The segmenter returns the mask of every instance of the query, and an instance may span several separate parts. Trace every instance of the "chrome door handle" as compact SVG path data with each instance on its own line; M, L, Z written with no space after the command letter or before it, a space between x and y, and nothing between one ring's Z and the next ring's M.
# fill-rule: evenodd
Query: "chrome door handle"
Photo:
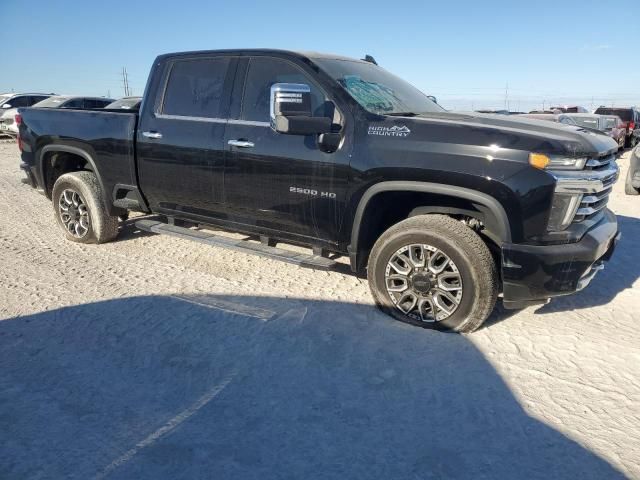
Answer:
M241 148L251 148L255 146L253 142L241 140L229 140L228 143L229 145Z
M153 139L158 139L162 138L162 134L158 132L146 131L141 134L145 137Z

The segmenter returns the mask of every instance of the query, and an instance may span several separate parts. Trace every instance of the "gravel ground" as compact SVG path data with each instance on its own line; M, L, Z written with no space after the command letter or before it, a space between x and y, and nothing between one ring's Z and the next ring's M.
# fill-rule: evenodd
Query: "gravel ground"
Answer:
M451 478L640 478L640 266L640 197L624 196L622 180L616 186L609 205L618 216L623 236L613 259L585 291L543 306L510 313L499 307L484 329L467 336L424 331L394 322L372 307L366 282L344 273L316 271L185 241L136 231L131 220L123 226L119 241L101 246L82 246L65 241L55 225L50 203L21 182L16 145L0 142L0 451L0 479L66 478L399 478L422 479ZM629 152L619 160L625 175Z

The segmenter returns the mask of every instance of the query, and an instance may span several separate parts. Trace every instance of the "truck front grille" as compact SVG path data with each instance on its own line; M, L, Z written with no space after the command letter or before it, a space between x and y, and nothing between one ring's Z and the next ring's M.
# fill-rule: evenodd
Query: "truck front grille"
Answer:
M616 170L601 180L601 188L596 191L584 194L575 215L573 222L576 223L592 218L607 206L608 200L614 184L617 179L618 174ZM588 160L585 166L585 170L596 171L605 171L611 169L611 164L616 162L615 155L611 155L598 159L592 159Z
M597 159L590 159L586 162L585 166L585 170L597 171L606 169L610 164L616 160L615 153L610 155L604 156Z
M565 210L550 216L548 228L552 230L563 230L571 224L580 223L598 216L606 208L610 194L618 177L619 171L615 155L611 154L595 158L588 159L583 170L577 171L554 171L553 174L557 181L555 190L554 205ZM574 198L573 203L567 199ZM558 223L558 219L563 220Z

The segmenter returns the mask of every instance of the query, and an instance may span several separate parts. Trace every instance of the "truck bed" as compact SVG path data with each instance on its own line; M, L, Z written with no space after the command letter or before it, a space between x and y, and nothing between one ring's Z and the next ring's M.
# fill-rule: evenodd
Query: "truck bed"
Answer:
M23 158L23 168L30 168L39 187L46 191L46 183L43 178L47 165L42 165L48 161L47 151L61 145L72 153L75 148L85 152L91 157L89 161L100 180L106 197L111 196L116 184L136 185L135 160L135 132L137 121L137 113L133 112L94 109L90 110L40 108L20 108L19 112L26 127L21 134L21 143L25 154Z

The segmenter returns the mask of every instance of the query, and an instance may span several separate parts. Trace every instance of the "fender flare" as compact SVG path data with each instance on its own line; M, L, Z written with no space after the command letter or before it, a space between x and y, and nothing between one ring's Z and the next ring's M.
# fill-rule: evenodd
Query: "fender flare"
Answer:
M107 192L105 192L104 185L100 173L92 156L84 150L80 148L67 145L55 144L51 144L45 146L39 150L37 158L37 165L38 173L42 181L43 188L47 197L52 193L48 191L44 174L44 155L51 152L56 152L71 153L79 156L85 159L91 167L96 176L106 201Z
M496 218L495 233L499 240L503 242L511 242L511 230L507 214L502 205L493 197L481 192L462 187L437 183L409 181L386 181L375 184L367 189L358 203L352 226L350 245L348 247L352 268L357 269L357 255L359 250L358 246L361 223L367 206L372 198L379 193L393 191L409 191L442 195L464 199L484 207Z

